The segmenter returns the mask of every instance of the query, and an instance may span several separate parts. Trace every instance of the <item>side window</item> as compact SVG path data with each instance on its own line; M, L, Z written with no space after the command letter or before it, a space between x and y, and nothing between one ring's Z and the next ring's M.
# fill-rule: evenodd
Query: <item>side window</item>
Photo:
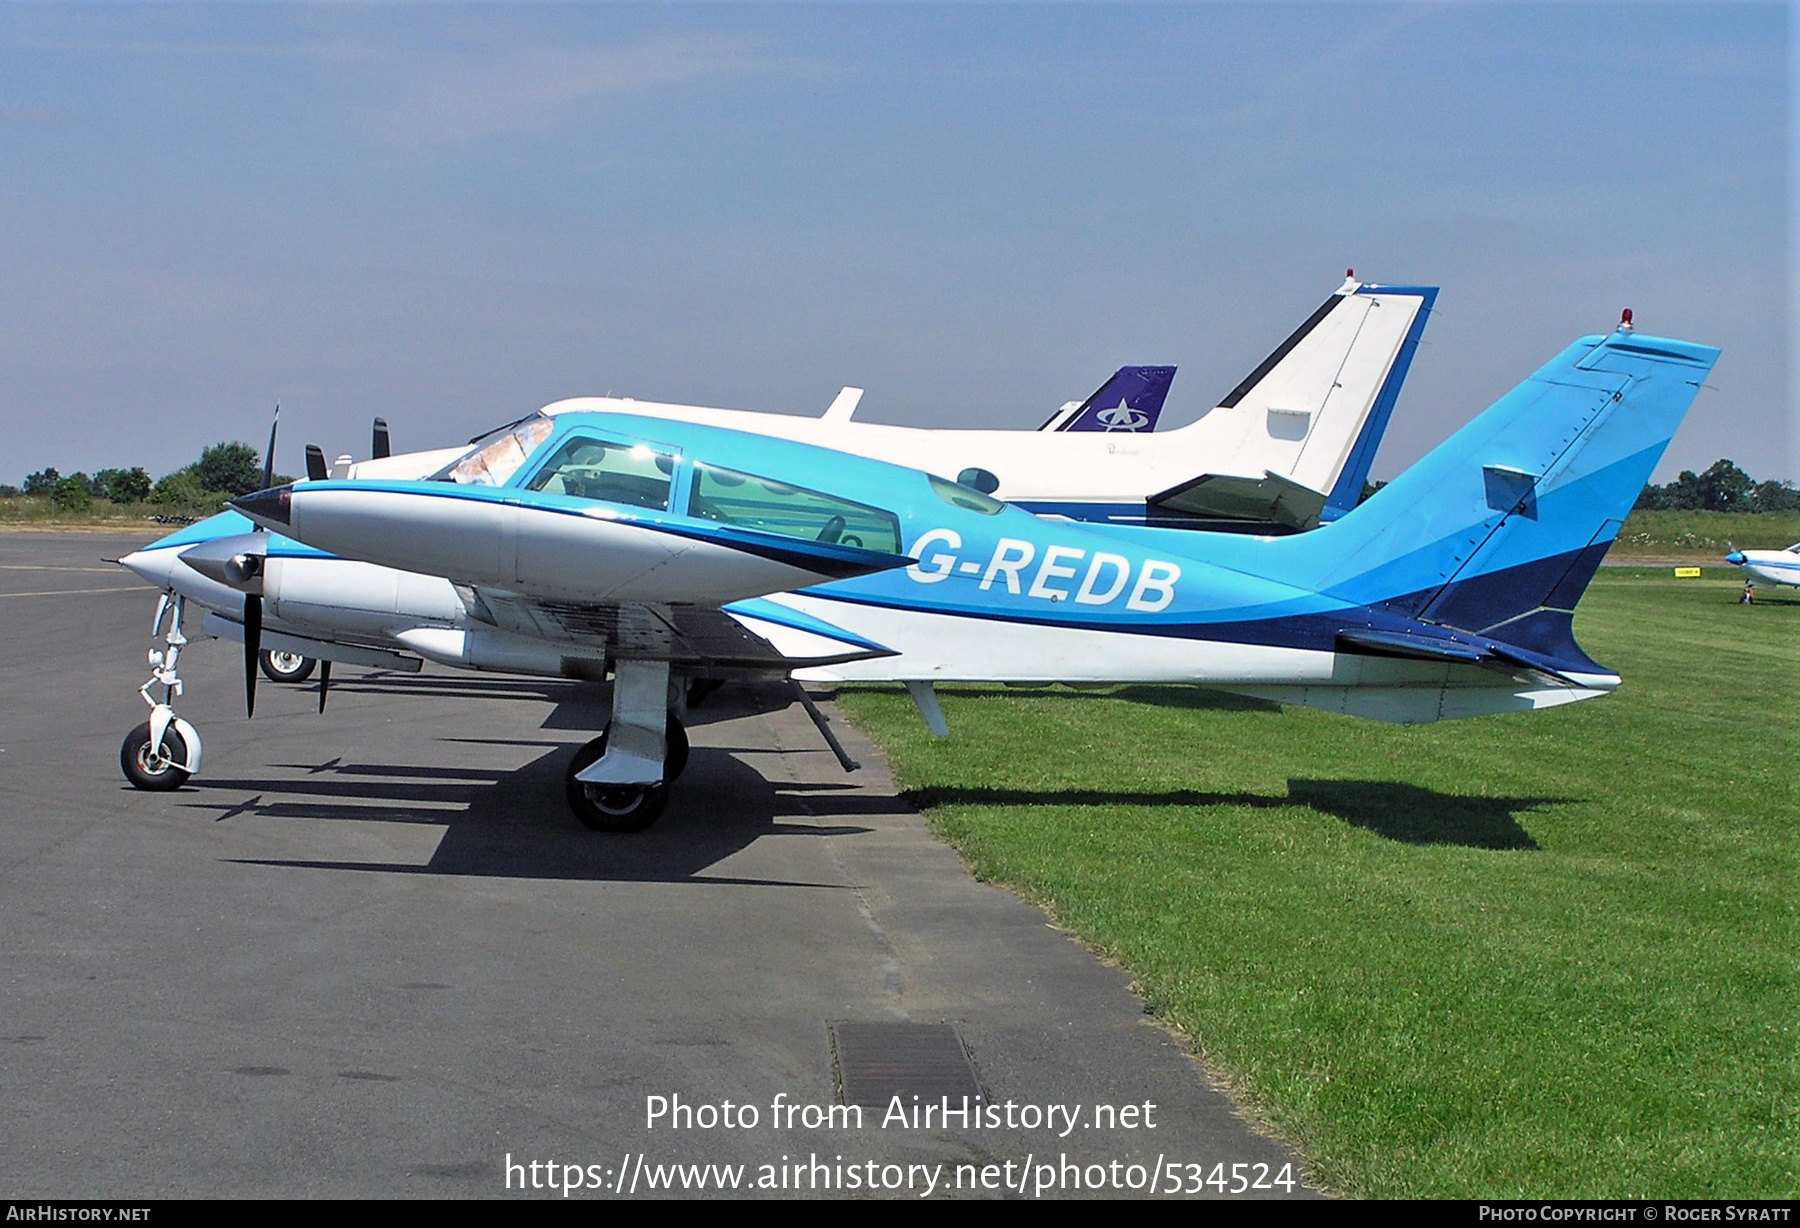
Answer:
M939 498L952 505L984 515L995 515L1004 510L1006 504L975 488L935 476L928 476L931 488Z
M674 458L642 444L633 445L610 442L577 435L564 442L528 484L530 490L659 510L668 509Z
M688 511L691 516L801 539L899 554L900 537L898 519L892 512L768 479L697 463Z

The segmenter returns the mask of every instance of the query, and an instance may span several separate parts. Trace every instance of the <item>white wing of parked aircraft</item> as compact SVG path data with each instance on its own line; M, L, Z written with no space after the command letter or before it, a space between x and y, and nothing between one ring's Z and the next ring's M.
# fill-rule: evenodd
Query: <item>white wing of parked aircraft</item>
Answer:
M1175 527L1242 527L1278 531L1306 530L1355 507L1437 294L1437 287L1364 285L1351 277L1214 407L1186 427L1152 433L1145 429L1169 384L1153 375L1173 368L1124 368L1074 412L1061 411L1037 431L914 428L864 422L851 417L862 391L846 388L821 418L610 397L573 397L544 407L543 414L616 413L710 425L802 442L950 476L1032 511L1082 520ZM425 477L455 456L450 449L333 467L329 476L371 480ZM309 476L326 477L322 455Z

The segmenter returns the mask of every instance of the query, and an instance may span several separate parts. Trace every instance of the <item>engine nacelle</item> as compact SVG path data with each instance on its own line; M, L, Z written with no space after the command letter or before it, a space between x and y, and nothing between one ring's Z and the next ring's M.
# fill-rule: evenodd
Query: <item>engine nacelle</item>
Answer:
M264 566L263 588L269 616L291 626L316 628L333 634L325 638L347 633L386 636L398 629L425 626L460 627L468 622L467 612L453 585L446 579L337 558L272 555Z

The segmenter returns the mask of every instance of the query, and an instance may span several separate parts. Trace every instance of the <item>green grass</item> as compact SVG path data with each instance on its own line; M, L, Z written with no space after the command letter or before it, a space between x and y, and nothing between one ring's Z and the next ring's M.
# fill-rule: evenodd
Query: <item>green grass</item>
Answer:
M1633 555L1710 556L1709 561L1723 556L1732 546L1743 549L1780 549L1800 540L1800 513L1741 514L1695 511L1636 511L1630 514L1609 556L1615 558Z
M886 748L900 783L982 878L1012 885L1131 971L1154 1014L1178 1028L1263 1120L1302 1149L1313 1179L1343 1194L1397 1197L1791 1197L1800 1192L1800 996L1795 767L1800 744L1800 599L1738 607L1733 579L1676 581L1664 571L1608 569L1590 589L1576 621L1584 647L1627 679L1617 695L1549 711L1404 729L1180 689L1124 688L1112 693L943 691L952 738L931 740L902 692L844 691L839 703Z
M88 509L74 511L57 508L46 498L18 496L0 497L0 525L27 527L85 527L150 523L155 516L172 512L196 513L186 508L172 508L145 502L139 503L115 504L105 500L94 500ZM196 514L204 516L211 513L203 509Z

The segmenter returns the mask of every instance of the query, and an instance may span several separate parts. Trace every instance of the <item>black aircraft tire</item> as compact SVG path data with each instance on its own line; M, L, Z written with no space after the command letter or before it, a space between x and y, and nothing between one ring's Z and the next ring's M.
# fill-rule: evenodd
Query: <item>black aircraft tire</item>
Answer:
M655 822L667 802L669 787L667 783L650 786L605 786L588 784L577 779L577 774L601 758L605 753L607 737L605 732L579 749L565 772L565 788L568 804L580 822L594 832L633 833L643 831Z
M278 653L271 650L264 650L259 653L259 662L262 673L272 681L279 683L300 683L312 676L317 665L316 659L293 653Z
M665 764L665 782L671 785L677 781L684 772L688 762L690 749L688 738L682 723L671 714L668 718L665 734L667 745Z
M163 756L157 756L151 744L151 726L147 720L130 732L121 745L120 759L122 771L129 782L138 789L149 791L170 791L180 788L190 777L190 773L176 765L177 761L186 762L189 750L172 723L163 734Z

